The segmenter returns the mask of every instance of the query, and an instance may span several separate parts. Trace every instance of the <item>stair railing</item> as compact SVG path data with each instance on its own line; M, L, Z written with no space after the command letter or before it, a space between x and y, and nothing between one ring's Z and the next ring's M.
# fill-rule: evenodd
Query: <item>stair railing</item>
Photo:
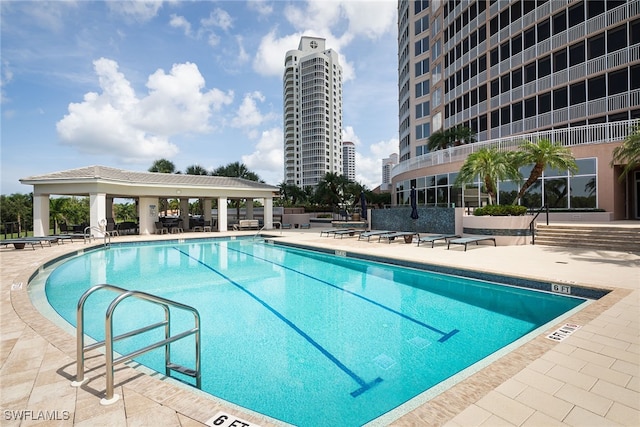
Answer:
M116 286L108 284L100 284L89 289L80 297L77 307L77 363L76 380L72 382L72 386L79 387L86 381L84 376L85 372L84 354L88 351L103 347L105 348L106 386L106 396L99 402L103 405L108 405L117 401L119 397L114 391L114 366L131 360L154 349L165 346L165 376L170 377L171 371L175 371L195 379L197 389L201 387L200 336L200 317L198 311L194 308L184 304L140 291L132 291ZM165 320L113 337L113 315L118 304L129 297L146 301L163 307L165 316ZM119 294L110 304L105 314L105 340L84 346L84 306L88 297L95 292L103 289L114 291ZM138 335L159 328L164 328L164 339L127 354L114 359L113 342ZM170 343L195 334L195 368L191 369L171 362ZM177 334L171 335L170 307L191 312L194 317L194 327Z
M549 225L549 209L548 204L545 204L545 205L538 209L535 214L534 218L532 220L529 225L529 228L532 239L532 245L535 245L535 224L536 220L540 214L544 211L546 212L546 225Z

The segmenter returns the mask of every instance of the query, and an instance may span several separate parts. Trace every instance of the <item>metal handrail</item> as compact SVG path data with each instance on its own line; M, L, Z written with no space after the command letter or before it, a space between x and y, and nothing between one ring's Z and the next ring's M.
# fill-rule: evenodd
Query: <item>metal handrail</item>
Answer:
M534 225L537 218L542 211L545 210L546 214L546 225L549 225L549 208L548 204L545 204L545 205L538 209L534 217L530 223L529 226L530 233L532 237L532 245L535 245L535 227Z
M110 247L111 241L111 234L107 231L105 231L98 227L92 226L87 226L84 230L83 235L84 243L86 244L88 238L89 240L93 237L89 233L90 230L96 231L103 234L104 242L104 246L106 247ZM107 241L108 238L108 243Z
M77 307L77 366L76 379L71 385L78 387L85 383L84 370L84 356L85 352L105 346L106 384L106 396L101 400L101 404L106 405L116 402L120 397L114 394L114 365L128 361L149 351L164 346L165 350L165 375L169 377L172 370L176 371L195 378L197 388L201 388L200 335L200 317L198 311L194 308L184 304L140 291L133 291L109 284L100 284L89 289L80 297ZM165 315L164 321L159 322L113 337L113 314L118 304L129 297L133 297L159 305L163 308ZM84 309L85 303L89 296L95 292L103 289L111 290L120 294L110 303L105 316L105 340L84 346ZM164 339L127 354L114 359L113 343L117 341L162 327L164 328L165 335ZM195 369L189 369L170 362L170 343L195 334ZM194 327L172 336L170 330L170 307L190 311L194 317Z

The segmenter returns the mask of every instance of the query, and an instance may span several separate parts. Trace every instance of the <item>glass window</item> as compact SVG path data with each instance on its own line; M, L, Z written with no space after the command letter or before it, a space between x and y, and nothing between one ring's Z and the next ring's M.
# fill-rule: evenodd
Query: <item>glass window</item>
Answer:
M596 174L596 159L591 158L587 159L579 159L575 161L578 167L578 171L575 175Z
M566 21L566 13L567 12L563 11L553 16L552 22L553 24L553 33L554 35L559 34L565 30L567 26Z
M538 112L541 113L545 113L551 111L551 94L552 93L548 92L547 93L539 95L538 98Z
M582 177L571 177L570 180L571 185L570 188L570 208L574 209L585 208L591 209L596 208L596 176L584 176Z
M538 78L542 78L543 77L551 74L551 59L550 55L545 57L538 60Z
M526 49L535 45L535 27L530 29L529 29L524 32L524 48Z
M609 73L608 77L609 89L609 95L612 95L628 91L628 75L627 68L620 69L622 70Z
M537 28L537 37L538 43L549 38L550 36L550 20L548 19L538 23Z
M588 96L589 100L593 100L602 98L606 96L606 87L605 76L604 75L595 77L588 80Z
M557 52L553 54L553 60L554 72L555 72L566 69L567 67L567 56L566 49L562 49L562 50Z
M507 181L503 182L499 182L498 187L498 203L503 205L508 204L513 204L516 198L517 194L519 190L517 183L512 181Z
M621 26L614 29L607 31L607 48L609 53L618 50L625 48L627 46L625 26Z
M585 50L584 41L575 44L569 47L569 65L572 66L585 62Z
M588 0L587 3L587 18L590 19L600 14L604 13L605 9L605 1L603 0Z
M515 55L520 52L522 51L522 35L520 34L512 38L511 43L511 51L513 55Z
M588 39L587 46L587 58L592 59L601 56L605 54L605 42L604 33L599 35Z
M553 109L556 110L567 107L568 105L567 87L562 87L553 91Z
M436 189L433 187L426 189L426 200L425 204L427 205L434 206L436 203Z
M438 186L444 186L448 185L448 174L440 174L436 176L437 187Z
M425 187L434 187L435 185L435 176L431 175L433 176L426 176L425 179Z
M545 200L550 209L568 208L568 178L553 178L553 179L544 179L544 188Z
M569 16L568 14L569 22L569 26L570 28L584 22L584 2L580 2L569 9Z
M585 82L583 81L578 83L570 85L570 105L576 105L585 102L586 100Z
M512 88L516 88L521 86L522 84L522 70L523 69L519 68L512 71L512 79L511 77L512 83Z
M515 122L523 119L523 104L521 101L513 104L512 105L512 120Z

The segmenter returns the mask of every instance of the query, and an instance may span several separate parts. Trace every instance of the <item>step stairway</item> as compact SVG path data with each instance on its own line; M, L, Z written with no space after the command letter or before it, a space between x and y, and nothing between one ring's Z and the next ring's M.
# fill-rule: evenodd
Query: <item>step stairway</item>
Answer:
M625 222L620 225L598 224L551 224L547 225L538 223L536 226L535 239L535 245L540 245L585 248L616 251L627 252L636 252L640 253L640 222Z

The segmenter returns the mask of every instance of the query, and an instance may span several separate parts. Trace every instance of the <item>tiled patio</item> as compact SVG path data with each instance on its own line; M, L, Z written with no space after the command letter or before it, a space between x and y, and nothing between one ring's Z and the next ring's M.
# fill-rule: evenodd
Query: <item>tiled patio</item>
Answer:
M378 421L375 425L414 426L503 426L617 426L640 426L640 254L537 246L498 247L470 246L467 252L437 244L435 249L396 242L390 244L359 241L354 238L335 239L319 236L319 229L275 232L278 239L320 247L539 279L562 283L613 289L611 293L430 400L422 403L418 399ZM207 395L162 379L161 374L147 375L129 365L117 367L116 391L122 398L111 406L99 405L105 389L104 358L89 356L87 362L89 382L79 389L69 384L75 377L75 337L43 317L32 305L26 288L32 274L47 261L84 247L80 242L30 250L0 249L0 363L2 426L99 426L200 426L220 410L263 426L280 424L260 415L245 411ZM559 344L545 336L566 321L583 326ZM168 238L164 236L127 236L113 239L117 241ZM180 238L203 237L203 233L183 233Z

